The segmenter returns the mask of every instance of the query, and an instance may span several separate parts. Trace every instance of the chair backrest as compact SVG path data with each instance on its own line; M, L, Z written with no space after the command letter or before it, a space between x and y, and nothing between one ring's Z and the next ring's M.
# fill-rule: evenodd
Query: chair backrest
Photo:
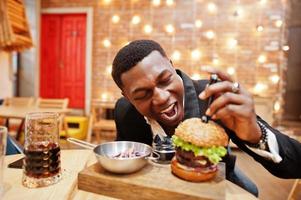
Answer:
M33 97L9 97L11 98L6 98L4 101L3 105L8 106L21 106L25 107L33 105L34 99Z
M67 109L68 107L69 100L68 98L60 99L50 99L42 98L38 98L36 103L37 107L42 108L52 108L63 109Z

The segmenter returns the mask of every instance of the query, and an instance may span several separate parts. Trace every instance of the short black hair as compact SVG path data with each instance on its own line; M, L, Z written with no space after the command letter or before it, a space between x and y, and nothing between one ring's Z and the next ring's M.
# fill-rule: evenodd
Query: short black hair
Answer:
M120 49L113 61L112 69L112 73L111 74L113 78L113 79L119 88L122 89L122 84L121 77L122 73L123 73L129 70L146 57L153 51L157 50L163 57L167 57L165 52L161 46L160 45L160 44L152 40L136 40L131 42L127 45Z

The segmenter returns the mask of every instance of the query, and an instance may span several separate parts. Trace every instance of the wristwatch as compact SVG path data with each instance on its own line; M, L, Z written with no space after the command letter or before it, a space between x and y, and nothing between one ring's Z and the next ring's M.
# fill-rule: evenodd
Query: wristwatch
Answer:
M257 121L257 123L259 126L261 130L261 132L262 134L260 139L259 142L254 144L252 143L247 142L247 145L250 147L257 148L262 150L266 150L267 152L268 148L268 144L267 143L268 139L267 130L266 128L261 122Z

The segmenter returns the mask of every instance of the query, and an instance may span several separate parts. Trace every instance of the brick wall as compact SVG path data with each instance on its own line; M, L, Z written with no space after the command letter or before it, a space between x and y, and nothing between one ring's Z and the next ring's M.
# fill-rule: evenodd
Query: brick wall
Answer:
M254 1L250 0L238 1L228 1L218 0L212 1L217 7L216 12L211 12L207 9L210 1L200 0L174 0L173 6L168 6L165 0L161 0L159 6L154 6L150 0L112 0L109 4L107 0L42 0L42 8L69 7L94 7L93 34L93 49L92 94L93 98L102 98L104 92L109 91L112 98L117 98L120 94L107 71L107 66L111 65L113 59L118 50L127 42L136 39L148 38L158 41L170 57L176 49L181 53L181 60L173 60L174 65L192 76L202 75L200 70L204 66L214 66L225 71L235 69L234 77L251 91L257 83L261 83L268 88L258 95L273 97L279 93L279 85L270 82L270 75L282 75L281 71L285 66L286 60L281 49L285 42L284 35L284 25L277 27L276 22L280 25L284 18L285 10L281 0L268 0ZM197 48L201 53L201 59L191 60L191 52ZM152 24L153 30L151 34L147 34L142 30L145 24ZM136 25L131 24L132 15L137 15L141 16L141 22ZM164 27L168 24L172 24L176 31L171 34L166 32ZM109 48L104 47L103 41L106 37L112 42ZM113 23L111 17L116 14L120 17L119 23ZM205 36L211 30L216 35L212 40ZM233 42L234 38L238 44L233 48L229 48L229 40ZM266 59L262 64L257 60L260 55L264 55ZM202 21L202 27L196 27L194 23L198 19ZM262 32L257 31L260 25L264 28ZM211 3L209 7L214 8Z

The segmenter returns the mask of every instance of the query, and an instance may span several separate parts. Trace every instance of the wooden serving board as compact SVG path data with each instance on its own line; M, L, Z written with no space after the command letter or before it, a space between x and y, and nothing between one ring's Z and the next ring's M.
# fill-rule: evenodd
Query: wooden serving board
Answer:
M215 178L209 182L195 183L182 180L175 176L171 172L170 165L163 165L152 163L147 164L144 168L137 172L132 174L123 175L110 173L103 169L100 164L96 163L80 172L78 176L78 188L82 190L122 199L171 199L175 200L179 199L183 200L196 199L225 199L226 182L225 177L225 166L219 163L219 170Z

